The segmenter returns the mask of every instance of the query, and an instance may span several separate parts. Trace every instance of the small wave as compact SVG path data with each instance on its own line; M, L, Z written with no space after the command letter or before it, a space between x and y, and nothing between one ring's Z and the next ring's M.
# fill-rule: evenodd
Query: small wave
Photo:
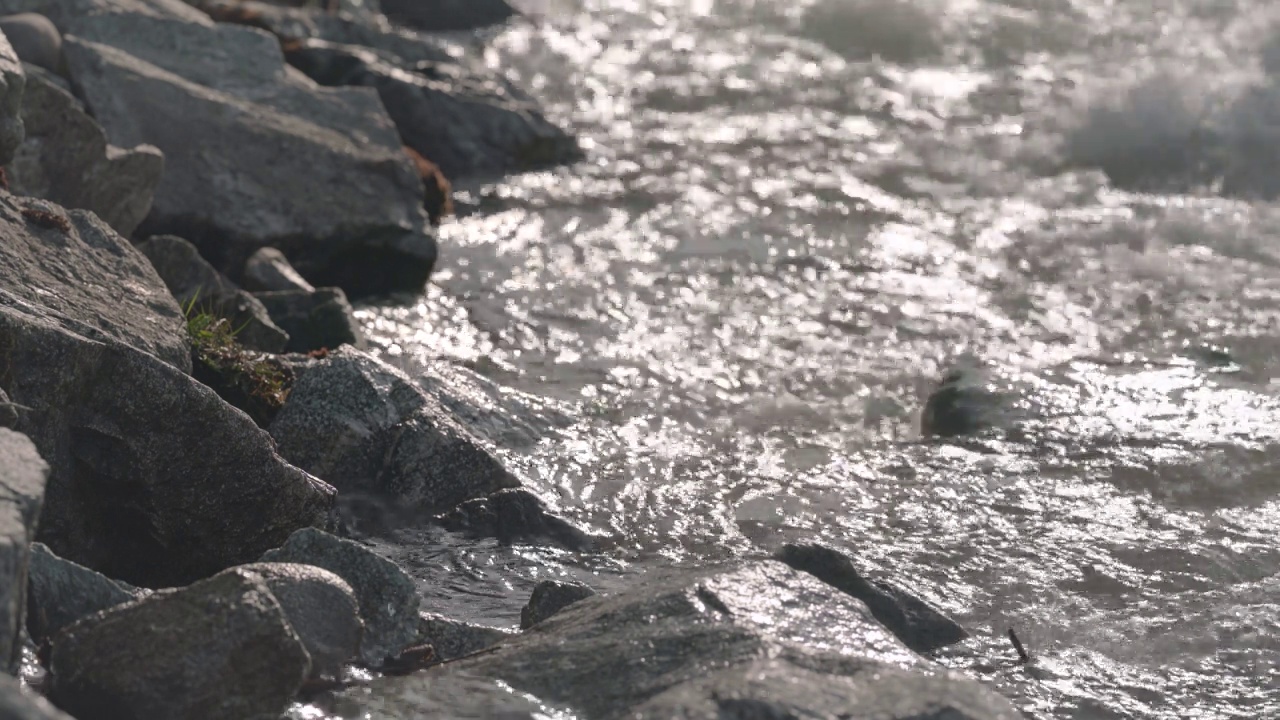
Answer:
M891 62L910 63L939 57L943 52L947 4L942 0L824 0L812 6L802 19L801 31L805 36L818 41L847 59L866 60L878 57Z

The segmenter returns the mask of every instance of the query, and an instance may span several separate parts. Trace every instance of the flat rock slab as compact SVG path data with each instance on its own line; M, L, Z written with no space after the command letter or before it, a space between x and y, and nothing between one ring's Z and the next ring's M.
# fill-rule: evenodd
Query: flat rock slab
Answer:
M31 542L34 538L49 469L30 439L11 430L0 428L0 535L0 662L9 673L16 669L21 658L21 641L19 636L23 623L26 604L26 588Z
M54 640L50 668L53 678L51 697L78 718L169 718L176 720L277 717L284 711L308 675L311 660L265 581L250 574L231 571L176 591L165 592L85 618L61 632Z
M277 39L260 30L230 25L215 26L135 15L105 14L76 20L65 43L68 68L89 109L115 143L128 146L146 143L158 147L166 157L165 176L141 233L172 234L191 240L220 271L238 270L250 254L264 246L278 247L315 284L340 286L352 294L421 290L436 258L435 240L422 207L423 185L402 149L397 132L374 92L358 88L320 88L285 65Z
M810 576L773 561L759 561L697 571L648 574L632 591L582 600L548 620L486 652L407 677L379 679L357 692L339 692L322 704L345 718L415 717L435 705L443 688L464 678L484 678L507 685L517 693L582 718L700 718L873 717L883 720L954 718L958 720L1016 720L1022 716L1007 700L976 682L936 666L910 651L876 621L864 604ZM477 710L466 698L458 698L455 712L462 717Z

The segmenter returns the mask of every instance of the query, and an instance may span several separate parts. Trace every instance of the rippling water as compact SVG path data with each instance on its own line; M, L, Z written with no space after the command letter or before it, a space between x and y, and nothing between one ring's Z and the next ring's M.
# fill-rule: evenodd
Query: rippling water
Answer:
M515 429L491 438L505 459L544 499L606 538L606 552L584 559L545 550L478 548L404 536L397 556L419 576L431 607L510 625L531 584L548 573L575 575L606 589L647 568L762 553L787 540L816 538L845 549L953 613L978 636L940 659L995 684L1036 718L1280 718L1280 396L1280 209L1269 199L1280 187L1280 95L1267 72L1280 72L1280 10L1261 0L778 0L544 0L545 17L503 31L483 50L582 136L590 160L575 167L467 189L459 197L466 216L445 228L441 268L425 298L360 311L382 355L410 371L482 375ZM930 387L959 359L982 362L1011 419L1010 429L951 443L919 437L919 413ZM1031 668L1013 667L1004 631L1015 626L1037 660Z

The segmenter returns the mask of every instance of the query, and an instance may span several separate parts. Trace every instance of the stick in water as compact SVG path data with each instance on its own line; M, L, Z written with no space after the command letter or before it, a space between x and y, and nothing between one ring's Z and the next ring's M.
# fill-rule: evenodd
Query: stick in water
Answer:
M1008 636L1011 642L1018 654L1020 663L1025 664L1030 663L1030 657L1012 627L1008 628Z

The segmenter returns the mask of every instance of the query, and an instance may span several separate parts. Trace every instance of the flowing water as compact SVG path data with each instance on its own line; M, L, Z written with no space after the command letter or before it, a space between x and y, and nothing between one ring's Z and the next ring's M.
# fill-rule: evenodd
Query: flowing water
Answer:
M506 430L492 438L505 462L558 511L598 533L605 549L593 556L403 536L396 554L421 580L428 606L492 623L513 624L533 582L548 576L575 576L608 591L652 567L762 554L787 541L818 540L843 549L955 615L976 637L938 660L993 684L1035 718L1280 718L1280 205L1280 83L1280 8L1259 0L546 0L542 16L489 37L483 58L516 78L583 139L589 160L570 168L521 176L459 193L464 216L444 228L440 269L424 298L359 311L378 352L412 374L447 378L477 372ZM1016 427L954 442L920 437L919 414L930 388L956 361L981 363L1017 418ZM1036 662L1015 667L1005 631L1016 627Z

